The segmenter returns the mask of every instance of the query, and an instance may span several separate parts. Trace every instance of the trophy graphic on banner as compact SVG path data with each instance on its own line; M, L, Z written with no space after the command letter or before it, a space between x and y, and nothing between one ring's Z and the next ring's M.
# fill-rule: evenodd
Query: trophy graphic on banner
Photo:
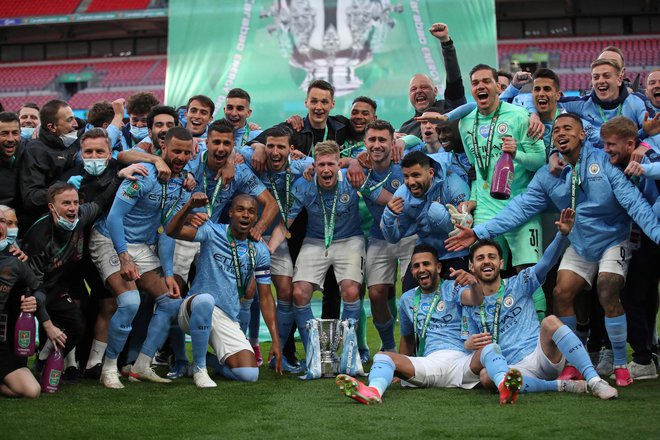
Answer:
M275 0L269 9L260 13L260 18L274 18L274 23L268 27L269 34L276 37L283 55L292 66L306 70L306 75L299 88L306 90L309 83L317 79L323 79L334 85L337 96L345 95L355 90L362 84L362 80L356 75L355 69L371 62L373 52L383 46L389 29L395 27L395 20L390 16L394 13L400 13L404 10L401 4L394 5L388 0Z

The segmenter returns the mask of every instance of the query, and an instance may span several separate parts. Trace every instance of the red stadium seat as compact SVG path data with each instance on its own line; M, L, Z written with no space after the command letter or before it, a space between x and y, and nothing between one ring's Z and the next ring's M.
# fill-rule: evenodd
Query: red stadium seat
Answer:
M93 0L87 9L87 12L102 12L111 11L134 10L146 9L150 2L150 0Z
M81 0L23 0L17 1L5 0L0 2L0 18L20 17L29 16L57 15L72 14L80 4Z

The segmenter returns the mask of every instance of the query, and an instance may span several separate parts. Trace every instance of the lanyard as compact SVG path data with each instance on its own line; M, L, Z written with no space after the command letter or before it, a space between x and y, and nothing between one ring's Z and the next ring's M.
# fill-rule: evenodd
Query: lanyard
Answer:
M594 104L597 108L604 123L608 121L601 106ZM622 104L620 103L617 108L616 115L614 116L620 116L622 111Z
M324 135L322 141L326 141L328 137L328 128L327 123L324 129ZM314 153L314 147L315 145L314 142L310 151L309 156L313 157ZM312 139L313 141L313 138Z
M216 200L223 185L221 176L218 181L211 197L210 198L206 208L207 214L211 217L213 212ZM206 164L207 157L205 152L203 159L204 167L202 171L203 189L204 193L208 196L207 189Z
M477 133L479 129L478 116L479 118L479 110L476 111L472 136L473 152L477 161L478 167L483 179L487 180L488 171L490 164L491 154L493 143L493 139L495 131L495 127L497 122L502 104L500 103L494 114L490 123L486 146L485 160L481 155L477 141Z
M236 242L231 232L231 226L227 225L227 237L232 255L232 261L239 297L244 297L245 295L247 284L251 275L248 274L245 279L242 278L240 264ZM248 248L248 253L253 273L256 266L256 252L253 243L247 238Z
M581 152L580 156L577 161L571 172L571 209L575 211L576 210L578 195L578 189L581 182L579 171L580 166Z
M371 193L384 185L393 172L393 168L392 163L390 163L389 170L386 176L380 181L376 181L376 183L369 187L366 186L372 174L372 169L369 170L364 183L360 188L359 191L363 196L368 197Z
M290 191L291 187L292 173L288 164L285 170L285 200L286 206L283 206L276 184L271 173L269 171L268 176L271 187L271 192L272 192L280 212L284 221L285 235L287 239L290 238L290 233L288 229L288 216L291 205L291 196Z
M174 212L174 210L180 201L182 197L183 193L183 184L179 185L180 187L179 193L177 198L175 202L170 206L166 213L164 211L167 195L167 183L161 183L162 192L161 197L161 227L170 219Z
M421 290L418 286L416 290L413 305L413 321L416 344L416 354L419 356L423 356L425 347L427 330L432 314L441 298L440 294L442 283L442 279L440 279L440 283L435 291L429 308L424 320L421 331L418 332L417 325L417 319L421 297Z
M364 141L359 141L347 140L344 144L340 156L343 157L353 157L353 150L362 150L366 147Z
M333 239L336 211L337 202L338 198L338 190L339 182L336 182L331 211L328 217L327 211L321 190L317 185L319 200L322 210L323 216L324 230L324 234L325 256L328 257L328 249Z
M505 290L505 285L502 279L499 289L497 293L497 297L494 314L493 323L492 339L494 344L498 344L499 334L499 327L500 323L499 320L504 290ZM482 326L485 331L491 333L486 320L485 304L483 303L479 306L479 310Z
M242 136L240 146L242 147L246 145L249 139L250 132L249 123L246 119L246 121L245 130Z

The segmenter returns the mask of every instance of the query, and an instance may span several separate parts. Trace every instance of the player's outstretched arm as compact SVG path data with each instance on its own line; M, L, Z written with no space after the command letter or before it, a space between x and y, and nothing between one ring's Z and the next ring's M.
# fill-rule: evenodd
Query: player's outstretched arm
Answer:
M470 288L464 288L461 292L461 304L468 306L477 306L483 304L484 295L481 286L475 276L464 270L455 270L450 268L449 276L455 279L456 284L464 287L467 286Z
M167 235L173 238L189 241L193 241L197 233L197 228L195 227L185 225L186 219L194 208L203 207L208 204L208 198L206 194L202 192L198 192L193 194L183 207L172 218L166 228Z
M558 231L554 239L545 251L541 259L533 268L535 274L540 284L543 284L548 273L555 265L559 260L564 251L565 247L568 242L568 236L573 226L575 219L575 211L569 208L565 208L561 212L559 221L555 222Z

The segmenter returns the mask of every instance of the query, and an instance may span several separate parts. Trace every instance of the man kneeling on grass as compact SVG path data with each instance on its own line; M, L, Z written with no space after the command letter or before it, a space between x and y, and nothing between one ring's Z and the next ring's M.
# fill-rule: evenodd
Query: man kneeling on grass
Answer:
M209 388L218 386L207 374L207 348L210 342L218 359L211 358L215 371L230 379L253 382L258 379L258 368L254 352L240 327L238 318L241 308L249 310L253 298L246 298L246 288L254 276L258 285L261 310L272 338L270 356L276 358L276 371L281 372L281 353L274 300L270 288L270 255L265 243L251 241L249 234L257 219L257 204L255 198L241 193L234 197L229 213L230 225L217 224L209 220L198 227L184 225L192 209L206 206L209 198L203 193L195 193L186 204L173 218L167 228L167 234L177 239L200 242L201 246L196 275L190 289L190 293L180 307L178 320L182 329L191 335L193 358L193 377L195 385L200 388Z

